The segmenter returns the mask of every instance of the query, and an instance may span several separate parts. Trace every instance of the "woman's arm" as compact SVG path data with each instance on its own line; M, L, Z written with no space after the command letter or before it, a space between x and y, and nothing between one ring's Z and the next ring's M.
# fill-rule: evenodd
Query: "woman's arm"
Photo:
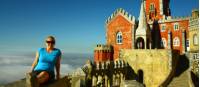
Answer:
M60 55L57 59L56 64L56 78L57 80L60 79L60 65L61 57Z
M31 73L33 71L38 62L39 56L39 54L40 53L36 52L36 56L31 68Z

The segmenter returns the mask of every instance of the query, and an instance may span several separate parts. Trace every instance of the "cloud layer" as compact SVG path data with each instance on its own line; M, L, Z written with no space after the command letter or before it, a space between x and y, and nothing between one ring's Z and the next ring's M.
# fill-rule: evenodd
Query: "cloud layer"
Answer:
M25 73L29 71L31 67L31 65L34 59L34 56L16 55L0 55L0 71L1 75L0 76L0 84L4 84L9 83L14 81L19 80L25 77ZM64 54L61 61L61 74L62 76L72 72L77 68L84 64L87 58L88 58L92 55L80 54Z

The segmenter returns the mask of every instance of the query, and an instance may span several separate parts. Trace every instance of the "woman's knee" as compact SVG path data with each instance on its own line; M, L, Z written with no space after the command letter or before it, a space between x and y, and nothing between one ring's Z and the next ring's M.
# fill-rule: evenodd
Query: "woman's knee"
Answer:
M49 77L49 76L48 72L44 71L43 71L37 75L38 81L40 83L44 83L48 81Z

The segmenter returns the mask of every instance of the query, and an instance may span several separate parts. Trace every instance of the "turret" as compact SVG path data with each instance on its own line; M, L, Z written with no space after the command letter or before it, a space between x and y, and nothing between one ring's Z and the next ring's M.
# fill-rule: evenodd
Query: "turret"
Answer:
M142 0L141 5L140 13L139 18L139 24L137 29L136 30L136 39L135 43L136 41L135 45L136 49L143 49L150 48L151 37L151 33L148 25L147 22L145 11L144 4L144 0Z

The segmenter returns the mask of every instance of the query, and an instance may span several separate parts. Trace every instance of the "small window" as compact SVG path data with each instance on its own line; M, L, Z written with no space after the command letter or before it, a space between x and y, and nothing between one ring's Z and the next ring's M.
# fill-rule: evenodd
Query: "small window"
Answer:
M173 40L173 46L180 46L180 39L177 37L176 36Z
M186 47L189 47L189 40L186 40Z
M154 11L155 9L154 4L152 2L150 5L150 11Z
M179 30L179 24L177 23L174 24L174 29L175 31Z
M161 43L161 47L165 48L166 46L166 39L164 38L162 38Z
M199 59L199 57L198 53L193 53L193 59Z
M198 39L197 34L194 34L193 39L193 43L194 45L198 45Z
M161 26L161 32L164 32L166 30L166 26L167 25L163 24Z
M116 40L117 44L122 44L122 33L120 32L118 32L116 36Z

